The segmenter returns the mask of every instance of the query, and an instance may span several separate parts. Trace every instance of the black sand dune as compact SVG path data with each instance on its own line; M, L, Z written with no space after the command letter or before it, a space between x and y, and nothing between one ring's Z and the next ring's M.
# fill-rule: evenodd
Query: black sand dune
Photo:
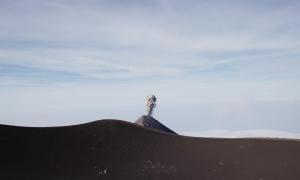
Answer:
M186 180L190 179L201 180L300 180L300 141L295 140L249 139L232 139L198 138L179 136L145 128L134 124L116 120L102 120L91 123L73 126L46 128L17 127L0 125L0 180L98 180L102 179L129 180L139 179Z

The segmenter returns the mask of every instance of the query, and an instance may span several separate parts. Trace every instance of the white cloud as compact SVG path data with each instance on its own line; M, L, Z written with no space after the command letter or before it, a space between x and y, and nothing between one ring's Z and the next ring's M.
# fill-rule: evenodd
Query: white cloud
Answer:
M152 9L137 7L123 6L93 5L63 2L50 2L46 1L42 3L34 1L30 3L22 3L15 9L10 9L17 11L19 7L22 12L9 13L4 11L0 17L2 22L7 22L2 31L4 37L23 39L36 39L52 41L88 42L95 41L125 46L161 48L176 51L215 51L238 50L257 48L292 48L299 45L297 37L293 36L292 32L286 32L275 38L270 36L275 33L273 31L280 29L286 30L285 26L299 22L293 15L297 10L291 5L285 8L257 12L255 8L248 7L225 3L198 3L194 2L181 7L181 4L169 2L163 6ZM181 14L178 8L186 12ZM31 9L33 4L36 9ZM22 17L18 15L24 13Z
M227 138L248 138L252 137L267 138L283 138L296 139L300 139L300 133L294 133L282 131L266 129L258 129L254 130L241 130L237 131L227 130L213 130L198 132L188 132L182 133L182 135L198 137L208 137Z
M275 8L267 11L261 11L252 6L248 7L238 4L230 4L223 2L217 3L199 3L193 2L184 5L179 2L163 1L165 2L154 2L154 7L126 6L119 6L114 3L109 4L90 2L84 3L64 1L28 1L24 2L18 1L4 7L0 14L1 26L0 38L8 42L12 41L16 44L24 42L25 49L13 45L0 51L0 63L10 64L76 73L86 77L96 77L102 79L110 79L142 77L147 76L167 76L182 75L195 69L200 70L238 61L268 58L276 57L280 54L288 54L299 51L299 38L287 28L299 21L294 15L297 9L292 5L279 9ZM275 50L267 54L252 56L247 55L241 56L232 55L231 59L223 59L222 56L213 60L206 57L202 53L242 52L255 49Z

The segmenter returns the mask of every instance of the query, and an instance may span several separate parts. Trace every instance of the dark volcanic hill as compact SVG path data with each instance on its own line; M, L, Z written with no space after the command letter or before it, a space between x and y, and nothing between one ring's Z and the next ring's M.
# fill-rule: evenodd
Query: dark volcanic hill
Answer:
M176 133L158 121L152 117L150 116L146 116L145 115L141 116L137 121L135 121L136 124L149 128L154 129L168 133L175 134L176 134Z
M178 180L300 180L300 141L280 139L241 139L195 138L164 133L139 126L135 124L116 120L103 120L80 125L61 127L41 128L19 127L0 125L0 180L18 180L22 179L29 180L97 180L101 179L126 180L141 180L145 179Z

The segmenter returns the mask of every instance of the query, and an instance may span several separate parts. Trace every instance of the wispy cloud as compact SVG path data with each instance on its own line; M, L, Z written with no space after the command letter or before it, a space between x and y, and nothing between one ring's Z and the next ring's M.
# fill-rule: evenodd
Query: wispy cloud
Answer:
M0 64L11 64L78 73L87 76L105 78L139 77L161 75L184 75L197 69L213 68L217 66L247 59L247 61L260 60L266 57L273 58L283 54L287 56L291 53L299 52L299 40L295 29L299 29L299 21L296 17L298 2L291 2L264 10L264 4L256 2L252 5L240 3L232 3L222 2L214 3L190 1L185 4L175 1L152 1L151 6L148 4L129 2L121 4L114 1L109 3L104 1L97 2L89 1L84 3L64 1L15 1L13 2L2 2L2 7L0 19L2 23L0 36L2 47L6 47L0 53ZM258 49L265 52L249 59L247 52ZM208 53L220 54L220 57L212 59L204 55ZM223 52L232 52L231 59L224 59Z
M73 119L84 120L87 116L75 114L81 108L93 117L97 117L97 103L83 106L91 102L108 101L110 116L114 115L112 106L117 106L121 101L110 101L117 97L125 104L153 92L158 93L166 104L182 103L187 105L186 110L190 108L190 103L201 102L234 102L270 101L275 102L299 100L300 37L299 2L295 1L235 1L222 1L214 2L189 0L184 2L175 0L131 1L95 1L43 0L7 1L0 1L0 95L6 99L0 102L2 116L19 122L18 112L22 112L34 119L42 118L44 112L51 119L62 115L64 107L76 107L68 109ZM41 105L24 110L20 104L25 105L29 102ZM35 112L35 108L39 109L40 115L36 117L29 116ZM127 117L134 117L133 109L137 104L133 103L132 109ZM291 122L298 116L294 113ZM50 112L40 109L44 107Z

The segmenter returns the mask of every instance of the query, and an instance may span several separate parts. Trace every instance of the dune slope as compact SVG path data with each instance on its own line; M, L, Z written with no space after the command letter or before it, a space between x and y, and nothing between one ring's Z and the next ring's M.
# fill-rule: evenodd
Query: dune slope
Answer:
M160 179L165 180L169 179L224 180L300 180L300 142L296 140L264 139L232 139L198 138L187 137L169 134L145 128L134 124L116 120L102 120L96 122L72 126L44 128L16 127L0 125L0 179L11 180L21 179L40 180L61 180L65 179L80 180L113 179L121 180L146 179Z

